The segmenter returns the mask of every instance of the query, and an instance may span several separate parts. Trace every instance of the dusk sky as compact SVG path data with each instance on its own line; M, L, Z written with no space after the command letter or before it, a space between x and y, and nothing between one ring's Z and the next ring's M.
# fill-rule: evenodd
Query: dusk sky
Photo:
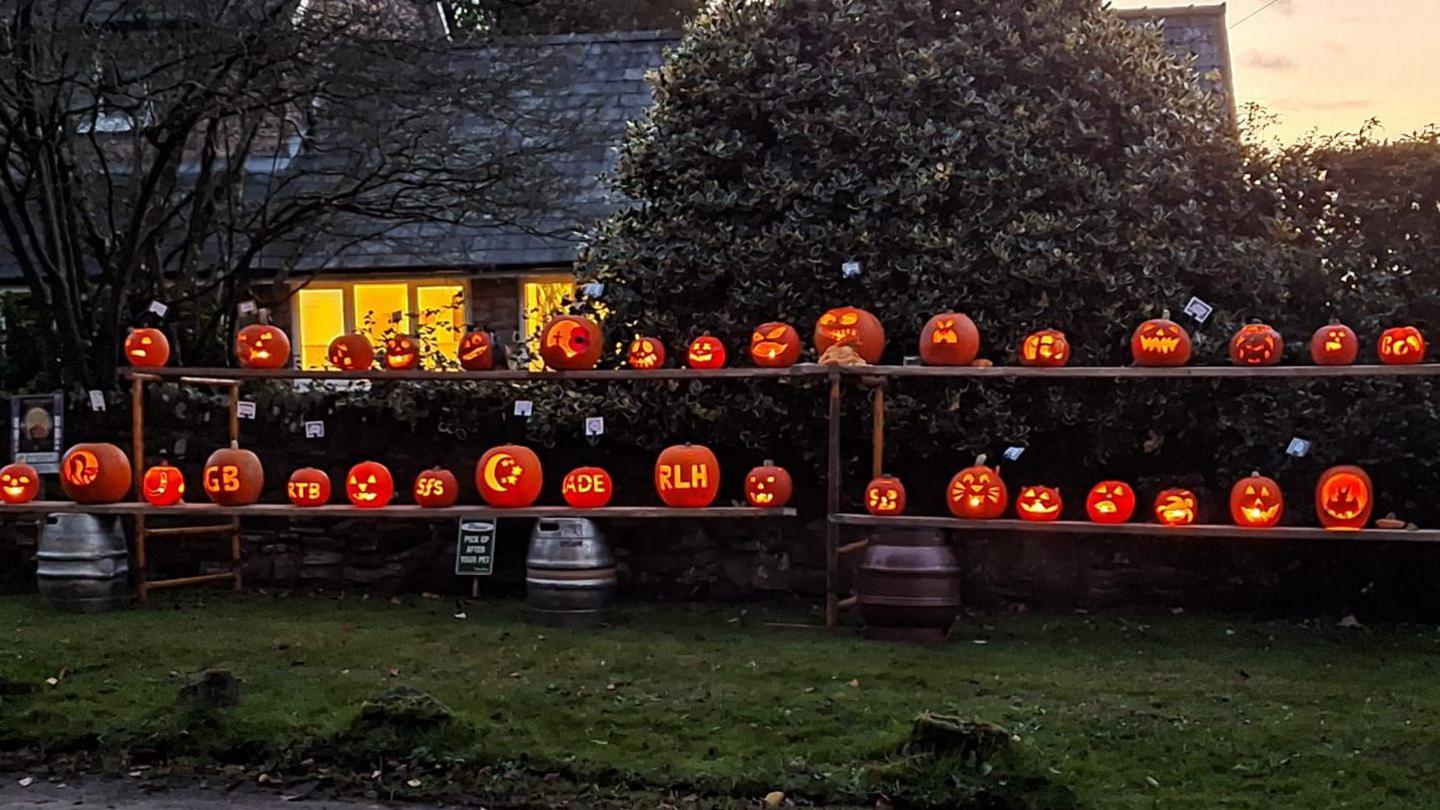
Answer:
M1440 121L1440 0L1278 0L1247 21L1242 19L1266 6L1271 0L1232 0L1226 5L1238 101L1259 103L1282 119L1273 135L1291 141L1314 129L1324 134L1357 128L1370 118L1380 118L1385 136L1398 136ZM1116 8L1161 7L1186 4L1138 0L1114 0Z

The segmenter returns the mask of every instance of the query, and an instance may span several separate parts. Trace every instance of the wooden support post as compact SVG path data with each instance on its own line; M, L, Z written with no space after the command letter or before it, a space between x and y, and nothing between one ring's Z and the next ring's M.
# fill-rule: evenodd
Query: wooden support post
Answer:
M831 369L829 379L827 464L826 582L826 595L825 618L827 628L834 629L838 627L839 546L840 526L829 519L840 512L841 488L841 446L842 388L840 375L837 370Z
M885 419L885 382L882 378L872 392L872 477L878 477L884 474Z
M240 517L232 517L230 525L231 531L231 544L232 572L234 580L234 591L238 593L243 590L243 565L242 561L243 543Z
M134 519L135 532L134 555L136 578L136 598L139 603L145 603L148 595L148 558L146 546L147 537L146 532L146 517L142 514L137 514Z
M239 393L239 385L238 381L233 381L229 383L228 425L229 429L229 438L232 443L238 443L239 439L239 419L238 415Z
M145 443L144 436L144 388L147 378L137 375L131 382L132 437L131 460L134 498L138 502L143 501L143 484ZM136 600L143 604L147 600L148 556L146 546L147 539L145 515L137 514L134 519L134 558L136 574Z

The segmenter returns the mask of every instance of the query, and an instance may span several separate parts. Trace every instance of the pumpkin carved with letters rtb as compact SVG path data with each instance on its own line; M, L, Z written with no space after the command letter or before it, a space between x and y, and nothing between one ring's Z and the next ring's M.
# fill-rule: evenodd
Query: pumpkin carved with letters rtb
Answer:
M302 507L316 507L324 505L330 501L332 493L330 477L323 471L312 467L306 467L295 470L287 481L287 496L294 505Z
M62 489L76 503L113 503L122 500L130 490L133 481L131 466L127 455L115 445L107 443L81 443L70 448L61 461L60 478Z
M475 473L475 484L482 498L491 506L499 508L521 508L530 506L539 498L543 484L543 467L537 454L528 447L513 444L494 447L487 451L477 463Z
M700 445L685 444L667 447L658 456L654 471L655 487L661 499L668 507L703 508L712 504L718 493L721 473L718 460L712 451Z
M202 473L202 486L208 497L217 505L230 507L254 504L259 500L264 483L263 466L254 452L239 448L238 443L232 441L230 447L218 449L212 453L205 463Z

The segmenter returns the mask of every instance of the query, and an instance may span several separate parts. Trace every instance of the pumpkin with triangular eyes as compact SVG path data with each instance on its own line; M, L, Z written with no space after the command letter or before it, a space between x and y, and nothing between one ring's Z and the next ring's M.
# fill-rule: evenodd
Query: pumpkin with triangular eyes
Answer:
M760 367L775 368L792 366L799 360L802 350L802 340L794 327L786 323L778 322L769 322L757 326L751 335L750 355L755 365Z
M467 371L491 371L496 365L496 347L491 333L484 330L473 330L464 334L457 347L457 358L462 368Z
M287 335L277 327L267 324L252 324L239 331L235 343L236 356L242 367L261 369L282 369L288 362L291 351L291 344Z
M748 502L751 506L759 508L780 508L788 503L792 495L793 484L790 474L783 468L776 465L767 459L763 464L754 468L747 474L744 485L744 491Z
M1134 332L1131 339L1131 350L1135 365L1145 367L1173 367L1186 365L1190 360L1192 352L1192 342L1189 334L1183 327L1168 318L1167 313L1160 318L1145 321Z
M394 334L387 337L384 342L385 353L384 360L385 367L390 370L412 370L418 367L421 359L421 348L418 340L409 335L401 334Z
M375 350L368 338L361 334L352 333L338 336L329 344L327 356L330 365L341 371L361 371L370 370L374 362Z
M387 467L378 462L365 461L352 466L345 479L345 488L346 496L354 506L361 508L380 508L388 505L394 494L394 485L393 478Z
M1195 524L1198 516L1198 500L1194 493L1189 490L1181 488L1170 488L1159 493L1155 499L1154 510L1157 521L1164 526L1183 526Z
M1086 506L1087 514L1091 521L1103 524L1121 524L1126 522L1133 516L1136 506L1136 495L1134 489L1124 482L1111 480L1100 482L1092 488L1087 497Z
M151 327L133 329L127 336L124 345L124 354L130 365L138 367L163 367L168 363L170 348L167 338L161 330Z
M657 338L646 336L637 336L630 344L627 355L627 364L632 368L638 370L653 370L665 366L666 351L663 343Z
M1326 366L1349 365L1354 363L1358 354L1359 345L1358 338L1353 329L1338 321L1333 322L1316 330L1312 337L1309 345L1312 358L1316 364Z
M947 505L952 514L957 517L969 519L993 519L1002 516L1008 504L1008 489L996 469L985 466L985 455L977 458L974 465L959 472L951 480L947 489Z
M1015 501L1016 514L1022 520L1034 522L1049 522L1058 520L1063 510L1063 500L1059 489L1045 486L1026 486L1021 489Z
M13 463L0 470L0 500L7 504L21 504L30 502L38 496L40 485L40 479L36 470L28 464Z
M946 312L931 317L921 331L918 349L922 362L927 365L948 366L968 366L975 360L980 349L980 336L977 327L971 318L962 313Z
M860 308L846 306L827 310L817 321L813 341L817 354L822 355L833 346L850 346L868 364L878 363L884 351L886 343L885 331L879 320L871 313Z
M1236 365L1265 366L1278 364L1282 358L1284 349L1284 341L1275 329L1263 323L1247 324L1236 332L1229 343L1229 353L1231 361Z
M1283 493L1275 480L1262 476L1258 472L1235 483L1232 488L1230 496L1230 508L1232 517L1236 525L1254 528L1266 528L1276 526L1283 515L1284 505Z
M906 490L900 479L890 475L882 475L870 481L865 490L864 500L867 511L876 516L895 516L904 513L906 505Z

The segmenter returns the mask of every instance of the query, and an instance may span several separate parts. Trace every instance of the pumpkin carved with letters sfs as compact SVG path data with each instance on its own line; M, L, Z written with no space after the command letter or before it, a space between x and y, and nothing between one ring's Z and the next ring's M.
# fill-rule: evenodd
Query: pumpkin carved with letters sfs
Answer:
M1358 354L1359 344L1358 337L1353 329L1338 321L1333 321L1319 329L1313 334L1309 345L1312 358L1316 365L1329 366L1350 365L1354 363Z
M330 365L341 371L363 371L371 369L374 362L375 350L368 338L361 334L353 333L337 336L328 346L327 357Z
M1015 505L1017 516L1022 520L1034 522L1049 522L1058 520L1063 510L1063 502L1060 489L1046 486L1027 486L1020 489Z
M177 468L165 462L147 468L141 479L142 497L153 506L162 507L177 504L182 500L185 493L185 483L183 473Z
M239 448L238 443L232 441L231 446L214 451L206 461L202 471L202 486L208 497L217 505L230 507L254 504L259 500L264 483L263 466L254 452Z
M236 335L235 348L236 356L242 367L260 369L282 369L288 362L291 351L291 343L286 333L273 325L256 323L245 327Z
M1008 504L1008 494L1006 486L996 469L985 466L985 455L976 459L975 464L958 472L951 480L947 488L947 505L952 514L957 517L969 519L993 519L1002 516Z
M1190 336L1184 328L1168 319L1168 313L1160 318L1145 321L1133 332L1131 340L1131 351L1135 365L1145 367L1174 367L1186 365L1191 360L1192 344Z
M654 484L661 499L668 507L701 508L710 506L718 494L721 472L718 460L712 451L700 445L685 444L667 447L659 454L654 471Z
M877 364L884 352L886 342L885 331L879 320L871 313L860 308L846 306L827 310L817 321L813 341L817 354L822 355L833 346L850 346L867 364Z
M107 443L81 443L70 448L62 459L60 469L60 478L62 489L75 503L93 503L98 504L119 502L130 491L133 480L131 467L128 457L117 446Z
M614 492L613 480L607 471L597 466L586 466L576 468L567 473L562 480L562 497L570 507L584 509L605 507L610 503Z
M866 508L872 515L883 516L894 516L902 514L906 507L906 489L899 478L889 475L882 475L871 480L865 489L864 500Z
M1256 472L1234 483L1230 495L1230 511L1234 523L1239 526L1254 528L1269 528L1277 525L1283 516L1284 508L1283 492L1277 482Z
M530 506L539 498L543 484L543 467L537 454L528 447L513 444L494 447L487 451L477 463L475 473L475 484L482 498L491 506L499 508L521 508Z
M454 473L447 469L437 467L421 472L416 478L412 487L413 499L417 505L427 508L444 508L452 506L456 503L459 492L458 480Z
M604 350L604 334L600 324L588 318L571 315L564 315L553 318L545 324L540 337L540 355L546 367L557 370L582 370L595 368Z
M1381 334L1377 347L1378 355L1381 362L1388 365L1411 365L1420 364L1425 361L1427 348L1425 338L1419 329L1413 326L1387 328Z
M758 367L777 368L793 366L799 359L803 350L802 340L796 329L789 324L780 322L769 322L757 326L751 335L750 354L753 363Z
M332 495L332 488L329 476L322 470L311 467L296 469L287 481L286 495L294 505L302 507L318 507L328 503Z
M927 365L944 366L968 366L975 360L980 350L980 333L972 319L963 313L946 312L932 316L923 327L920 335L918 349L922 362Z
M161 330L151 327L133 329L127 336L124 342L124 354L130 365L137 367L163 367L169 362L170 348L168 340Z
M7 504L21 504L30 502L37 497L40 487L39 473L31 465L20 463L12 463L0 470L0 500Z

